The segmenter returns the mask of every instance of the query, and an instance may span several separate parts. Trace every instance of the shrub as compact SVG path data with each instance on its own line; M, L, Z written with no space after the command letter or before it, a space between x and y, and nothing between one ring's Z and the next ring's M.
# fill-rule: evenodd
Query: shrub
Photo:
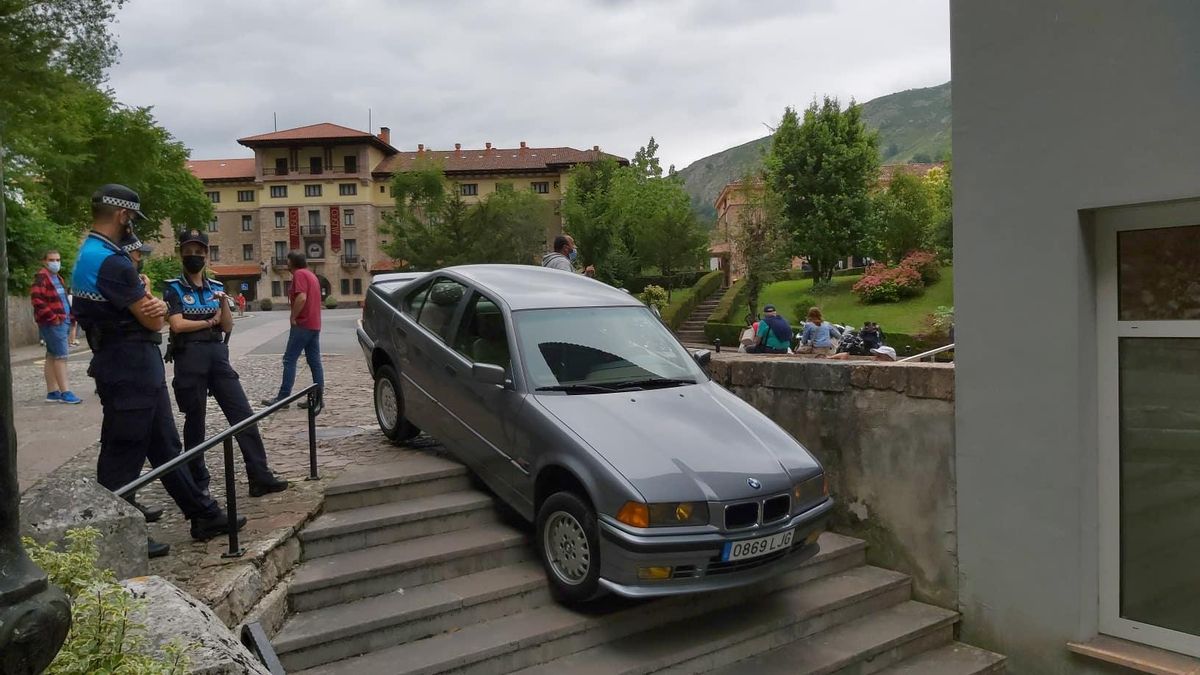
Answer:
M935 311L926 316L925 323L928 329L923 337L933 341L946 341L949 337L951 328L954 322L954 308L951 306L938 306Z
M937 254L925 251L912 251L900 261L899 267L906 267L914 269L919 273L923 284L927 286L937 281L941 278L940 266Z
M711 344L718 338L721 340L722 350L726 350L737 351L740 343L740 338L742 333L748 326L741 324L714 322L709 322L705 324L704 330L707 341Z
M328 296L324 302L324 307L327 309L335 309L338 305L337 299L332 296Z
M31 559L46 572L51 582L60 587L71 599L72 624L66 641L46 672L51 675L90 675L94 673L119 673L131 675L171 675L187 672L188 664L184 648L174 641L164 646L162 660L145 654L144 626L134 620L134 614L145 604L115 582L113 572L96 567L98 555L96 542L100 534L94 527L67 531L67 549L60 552L54 544L43 546L26 537L22 542Z
M877 263L870 266L865 274L850 290L859 297L861 302L868 304L896 302L903 298L920 295L923 291L924 285L919 271L912 267L902 266L890 267Z
M271 311L273 307L273 301L269 298L263 298L260 302L260 307L262 311Z
M641 301L648 306L656 308L660 311L668 305L668 293L666 289L657 285L647 285L637 297Z

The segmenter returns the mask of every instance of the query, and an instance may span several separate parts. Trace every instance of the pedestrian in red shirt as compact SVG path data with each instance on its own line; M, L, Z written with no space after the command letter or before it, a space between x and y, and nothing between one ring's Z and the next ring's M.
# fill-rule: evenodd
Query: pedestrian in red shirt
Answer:
M49 250L44 257L44 267L36 273L30 292L36 322L47 351L44 368L44 375L47 391L45 401L58 403L79 404L82 400L69 389L67 363L69 353L68 336L72 324L70 303L66 286L61 275L61 254L55 250Z
M238 308L239 316L243 316L245 311L246 301L245 295L239 292L236 299L237 306Z
M314 381L323 390L323 371L320 355L319 338L321 326L321 295L319 282L314 274L308 269L306 256L302 252L292 251L287 256L288 268L292 275L289 296L291 306L290 317L291 327L283 359L283 373L281 386L276 397L264 400L263 405L269 405L291 395L296 376L296 369L299 356L303 350ZM298 407L307 408L307 401L301 401Z

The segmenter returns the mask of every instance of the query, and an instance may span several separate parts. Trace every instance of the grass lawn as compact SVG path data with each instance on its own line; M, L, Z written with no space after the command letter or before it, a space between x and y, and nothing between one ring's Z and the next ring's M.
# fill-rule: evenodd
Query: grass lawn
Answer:
M850 289L862 277L834 277L832 291L813 296L811 280L782 281L768 285L760 297L759 306L774 304L780 313L796 328L802 323L803 315L811 305L820 307L826 319L835 323L861 326L864 321L878 322L886 332L894 332L912 335L926 330L925 318L939 306L952 306L953 268L944 266L941 279L926 289L923 295L893 303L862 305Z

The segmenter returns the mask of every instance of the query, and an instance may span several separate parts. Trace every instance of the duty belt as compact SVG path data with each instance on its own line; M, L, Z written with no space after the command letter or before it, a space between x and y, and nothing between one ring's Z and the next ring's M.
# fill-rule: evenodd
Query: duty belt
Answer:
M213 329L182 333L174 333L171 339L178 344L184 344L198 342L219 342L223 341L223 333L218 329Z
M162 337L161 333L148 331L140 328L135 329L114 325L96 325L85 331L90 347L96 351L112 344L141 342L157 344L161 344Z

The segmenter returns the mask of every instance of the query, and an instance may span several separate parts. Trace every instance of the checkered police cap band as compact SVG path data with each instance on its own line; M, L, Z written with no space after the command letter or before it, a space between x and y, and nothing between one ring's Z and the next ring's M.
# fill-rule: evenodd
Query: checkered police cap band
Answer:
M104 204L117 207L136 211L140 211L140 203L133 201L105 195L99 201Z

